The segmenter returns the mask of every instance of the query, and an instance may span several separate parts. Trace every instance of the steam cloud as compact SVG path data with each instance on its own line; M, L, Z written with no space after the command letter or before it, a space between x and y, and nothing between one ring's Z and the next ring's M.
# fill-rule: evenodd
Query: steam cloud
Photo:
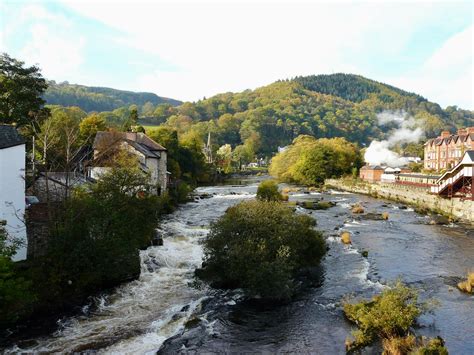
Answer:
M377 118L380 125L385 125L392 122L397 124L399 127L392 132L388 139L381 141L373 140L367 149L364 156L365 162L372 165L387 165L393 167L398 167L408 164L408 159L389 149L398 143L403 143L418 142L423 135L423 129L417 125L413 117L409 116L405 111L385 111L377 115Z

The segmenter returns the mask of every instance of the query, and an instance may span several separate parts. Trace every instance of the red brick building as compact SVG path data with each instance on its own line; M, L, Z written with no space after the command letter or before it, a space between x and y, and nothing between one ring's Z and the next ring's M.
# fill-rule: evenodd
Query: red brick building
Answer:
M424 168L428 170L433 170L437 171L451 168L458 164L465 152L469 150L474 150L474 127L467 127L469 128L459 129L456 134L452 134L448 131L443 131L439 137L428 140L424 146Z
M378 166L365 165L360 169L359 176L361 180L367 181L372 183L381 181L381 177L385 170L385 168Z

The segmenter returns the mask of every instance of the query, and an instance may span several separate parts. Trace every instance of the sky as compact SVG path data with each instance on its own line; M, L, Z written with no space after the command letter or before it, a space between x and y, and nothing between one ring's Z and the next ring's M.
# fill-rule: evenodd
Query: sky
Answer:
M194 101L223 92L251 89L294 76L343 72L357 74L419 94L445 107L451 105L473 110L473 5L472 1L331 1L296 1L242 0L238 2L226 1L152 1L82 0L42 1L0 0L0 50L29 64L37 64L46 78L57 81L137 91L146 91L185 101Z

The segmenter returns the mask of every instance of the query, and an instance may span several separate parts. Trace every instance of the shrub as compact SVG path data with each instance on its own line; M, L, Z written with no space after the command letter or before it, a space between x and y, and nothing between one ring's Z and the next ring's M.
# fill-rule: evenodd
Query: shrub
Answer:
M31 289L31 282L18 275L14 263L11 259L15 252L19 244L16 240L12 240L7 233L3 225L2 221L0 221L0 315L0 328L7 326L18 319L27 309L34 300Z
M34 260L29 272L34 282L39 299L39 306L48 312L79 302L91 293L120 283L138 277L140 269L139 249L149 245L158 221L159 214L166 208L163 198L146 193L148 178L136 169L116 167L106 174L87 191L79 190L55 212L54 221L50 228L49 247L45 256Z
M229 208L221 218L211 226L210 232L204 244L205 258L203 269L199 271L198 275L219 287L236 288L243 288L252 296L260 296L266 299L282 300L290 298L296 290L295 278L301 269L317 266L325 251L325 243L320 233L314 230L315 221L308 216L296 214L290 209L280 203L256 200L243 202L233 207Z
M279 191L278 188L278 184L273 180L265 180L259 184L257 191L257 199L265 201L280 201L282 200L282 196Z
M398 348L402 349L408 346L412 346L411 338L401 339L409 335L410 328L414 325L417 318L425 311L429 308L427 303L419 304L417 292L398 281L393 287L385 290L379 295L375 296L372 300L353 304L349 302L345 302L343 308L345 316L351 321L358 325L358 329L353 334L354 340L346 342L347 349L351 351L368 345L380 337L388 349L394 348Z

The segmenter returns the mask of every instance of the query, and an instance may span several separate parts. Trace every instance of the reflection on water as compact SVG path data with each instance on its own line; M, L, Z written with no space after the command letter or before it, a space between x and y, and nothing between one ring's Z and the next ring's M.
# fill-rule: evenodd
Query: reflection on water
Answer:
M200 243L207 233L209 224L223 214L228 207L255 196L257 181L248 180L232 186L213 186L198 188L198 194L208 193L213 197L182 206L163 223L164 247L151 247L141 252L142 272L139 279L118 288L89 307L84 308L84 314L63 320L58 331L51 335L28 342L28 351L66 352L93 350L108 353L153 353L160 349L163 354L189 350L208 352L222 351L271 353L278 352L308 352L324 354L344 353L344 341L351 331L351 325L344 320L340 305L341 299L347 295L369 297L399 277L420 289L422 298L434 297L442 303L432 315L422 316L419 333L431 336L439 335L444 338L451 353L458 354L474 353L473 323L474 307L473 298L458 291L454 287L458 279L464 276L469 268L474 268L474 234L471 228L459 226L434 226L426 224L426 219L409 209L399 209L397 205L368 197L334 191L307 194L299 192L292 193L290 200L308 200L321 199L337 202L336 206L324 211L309 211L298 207L298 213L307 213L317 219L319 229L324 231L330 249L323 261L324 277L322 286L306 290L288 305L265 307L257 303L244 300L241 290L223 291L194 287L193 271L202 262L202 249ZM349 206L359 201L367 212L389 212L389 221L364 220L357 216L351 216ZM353 244L348 246L341 243L338 236L340 230L351 231ZM25 347L16 346L9 351L25 350ZM362 250L369 251L366 259L361 254Z

